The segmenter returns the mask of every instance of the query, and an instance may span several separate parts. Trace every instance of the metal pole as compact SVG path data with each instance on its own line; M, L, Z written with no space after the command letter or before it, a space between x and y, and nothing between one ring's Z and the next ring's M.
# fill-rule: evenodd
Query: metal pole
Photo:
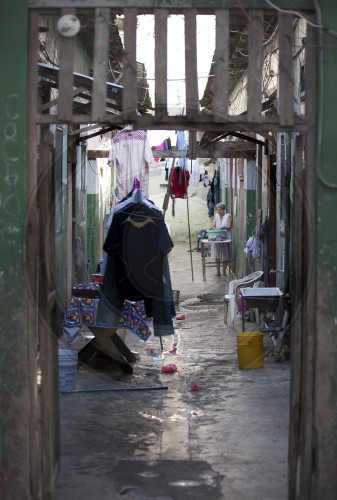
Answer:
M192 252L191 239L190 224L189 211L188 192L188 188L186 188L186 192L187 208L188 227L189 239L190 254L191 270L192 281L194 281L193 267ZM186 183L186 176L185 174L184 179L185 185ZM191 161L191 171L192 169L192 159Z

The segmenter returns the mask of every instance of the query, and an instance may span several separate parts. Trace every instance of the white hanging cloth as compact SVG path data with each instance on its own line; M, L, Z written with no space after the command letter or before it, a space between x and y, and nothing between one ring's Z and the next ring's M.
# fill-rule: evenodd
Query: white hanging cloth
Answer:
M139 179L142 192L148 198L149 172L149 166L154 160L151 148L145 131L139 130L132 130L125 128L113 136L108 159L109 166L115 161L116 173L116 202L121 201L133 189L133 183L135 178Z

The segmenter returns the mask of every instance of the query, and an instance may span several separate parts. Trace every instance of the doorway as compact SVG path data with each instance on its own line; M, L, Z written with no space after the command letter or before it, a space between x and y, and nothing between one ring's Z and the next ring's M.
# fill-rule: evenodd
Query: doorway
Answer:
M47 166L50 162L46 151L52 149L55 139L50 135L49 126L68 124L73 131L77 128L90 130L93 124L100 124L103 133L109 127L119 127L131 122L135 128L160 130L173 129L179 130L228 132L235 131L272 133L285 130L306 134L306 142L313 145L316 132L315 126L308 131L306 113L294 113L292 75L285 69L292 66L292 51L291 36L293 24L291 16L278 12L267 13L254 9L237 15L229 9L204 9L215 16L215 65L211 66L213 72L209 81L211 85L213 108L200 112L197 78L196 36L198 11L185 5L182 10L169 1L163 8L151 10L155 23L155 76L156 84L154 104L150 110L147 94L142 96L140 114L139 86L135 77L139 75L136 54L137 15L144 13L134 5L125 9L122 5L111 8L95 8L88 18L95 21L89 25L91 44L88 48L94 63L92 68L85 68L88 74L74 72L78 44L77 27L87 13L82 11L83 3L77 8L76 2L70 2L68 8L60 9L50 1L47 9L44 2L32 1L30 13L30 46L39 50L31 50L29 84L29 189L32 194L38 185L38 191L31 215L32 240L27 241L27 254L34 260L38 254L41 261L52 267L55 263L52 251L45 252L39 244L41 240L41 228L51 226L44 217L40 202L43 192L48 193L52 183L45 190L37 181L39 170L36 154L39 144ZM167 99L167 43L166 36L168 19L172 13L185 16L186 108L183 115L170 115ZM282 42L280 46L280 61L278 107L272 116L264 114L261 98L263 61L263 47L261 32L271 37L276 23ZM229 96L234 89L233 82L228 81L230 61L241 71L246 70L248 76L246 109L236 114L230 113ZM52 332L55 326L46 311L54 307L54 297L57 293L49 280L50 288L44 289L45 271L35 273L35 263L29 275L34 276L37 306ZM52 54L41 37L48 24L46 18L56 16L57 21L68 15L70 25L54 22L55 45ZM46 403L49 397L55 402L55 378L52 386L45 386L43 418L46 423L52 414ZM41 361L41 369L45 374L52 358L56 370L55 341ZM119 19L123 16L124 22L123 30L124 46L118 39L116 28L117 22L111 23L110 19ZM116 42L116 52L110 69L109 41L113 35ZM236 29L235 50L229 51L231 21ZM53 440L59 429L54 418L54 425L48 429L46 441ZM306 56L309 61L316 60L315 44L308 44ZM290 438L298 454L299 437L293 424ZM315 89L308 88L306 98L312 107L316 104ZM270 163L270 194L276 185L274 165ZM250 56L246 68L240 67L242 50L248 50ZM58 446L52 445L50 461L57 467L56 452ZM270 214L275 221L275 204L270 197ZM298 206L294 221L303 217L303 207ZM246 27L259 26L259 29L251 29L248 41L245 33ZM291 479L295 476L295 453L292 460ZM303 252L293 260L295 267L303 258ZM73 35L62 34L62 29L75 30ZM77 163L70 156L67 160L68 167ZM300 284L294 298L300 300L301 288ZM304 326L296 324L301 338ZM316 36L308 26L308 38ZM37 89L46 97L41 103ZM112 80L107 82L106 76L109 71ZM306 161L309 169L313 156ZM40 334L42 325L35 325ZM71 282L67 274L67 287ZM72 250L68 247L68 258ZM275 248L270 248L271 252L275 254ZM54 246L53 237L49 243ZM89 41L82 40L83 46ZM70 222L70 212L66 215ZM40 62L43 56L46 62ZM268 95L264 103L272 96Z

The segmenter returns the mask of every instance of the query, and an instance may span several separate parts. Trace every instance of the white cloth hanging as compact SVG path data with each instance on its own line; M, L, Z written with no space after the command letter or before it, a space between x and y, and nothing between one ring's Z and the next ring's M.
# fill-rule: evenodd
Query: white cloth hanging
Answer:
M123 129L112 138L111 146L107 163L110 166L114 161L116 168L116 201L119 202L132 190L135 177L140 180L141 189L146 197L148 197L149 171L149 166L154 160L151 148L145 131L139 130L135 130Z
M187 163L187 170L188 170L190 174L189 185L191 186L195 186L197 187L199 183L200 170L199 161L198 159L192 160L188 159L186 163Z

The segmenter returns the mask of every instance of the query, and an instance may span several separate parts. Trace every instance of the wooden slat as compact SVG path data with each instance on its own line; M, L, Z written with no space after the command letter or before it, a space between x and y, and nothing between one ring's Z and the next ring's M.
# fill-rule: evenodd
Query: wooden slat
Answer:
M186 94L186 116L191 119L195 118L198 113L199 109L198 84L197 73L197 46L196 21L197 11L193 9L184 11L185 21L185 60Z
M51 345L56 346L52 337L48 314L48 299L49 285L47 260L48 256L48 234L50 203L50 197L49 168L51 157L51 149L54 143L54 136L46 127L42 132L41 148L40 152L41 158L39 164L39 182L37 195L38 199L39 215L39 252L38 256L39 262L39 357L42 379L41 390L41 407L42 413L41 417L42 446L45 451L42 462L42 469L44 488L48 491L52 491L53 467L53 433L54 429L50 426L53 420L53 395L59 388L51 386L52 376L51 378L52 368Z
M39 189L41 202L39 206L40 240L39 264L40 262L39 285L40 298L39 303L39 344L42 379L41 392L41 407L43 415L42 423L43 449L49 453L44 453L42 464L44 474L48 475L49 483L45 483L45 498L49 498L46 491L53 491L55 478L59 468L60 448L58 367L58 327L59 319L56 314L56 294L54 277L56 273L55 238L55 217L49 218L51 207L55 207L56 197L54 178L50 175L51 153L55 143L54 136L45 126L41 133L41 145L40 178Z
M294 121L294 92L293 75L292 52L292 34L293 16L285 13L279 13L278 19L279 21L279 109L278 109L281 126L286 125L293 125Z
M317 283L316 266L317 218L316 206L317 180L317 156L318 134L317 125L318 121L317 98L318 51L319 43L318 30L308 24L307 29L306 78L306 112L308 127L306 138L305 151L304 192L306 196L304 211L304 236L303 240L304 250L303 256L304 274L306 278L306 289L303 295L305 299L303 306L303 334L304 332L302 350L304 386L302 396L302 406L305 416L303 420L300 451L302 460L301 461L300 493L303 498L309 498L312 491L312 479L315 467L324 465L327 469L333 455L324 458L320 457L314 466L314 455L315 445L319 446L319 440L314 430L318 411L319 419L323 414L328 415L326 395L335 385L329 385L324 371L327 358L324 353L328 341L329 345L328 333L321 334L320 324L319 309L316 299ZM324 435L334 439L334 424L329 425L324 425ZM315 387L324 387L326 391L315 395Z
M197 157L197 151L196 132L194 131L190 131L189 134L189 148L188 153L189 151L188 157L191 159L196 159Z
M48 7L55 8L56 3L59 7L67 6L71 2L72 6L82 8L104 7L109 3L110 8L123 8L127 2L128 7L134 7L147 9L151 9L155 3L171 10L177 11L178 6L187 5L183 8L188 8L193 2L193 8L197 8L209 10L212 8L222 8L225 3L227 8L251 8L253 3L254 8L266 8L266 0L241 0L215 0L184 0L158 0L154 3L154 0L28 0L28 6L32 8L46 8ZM291 9L298 10L315 11L315 2L312 0L291 0ZM289 8L289 0L277 0L277 6L285 9Z
M58 105L59 101L58 97L57 99L52 99L54 100L45 103L38 108L38 112L41 113L49 109L54 106ZM75 88L72 93L73 97L78 95L84 92L85 90L84 86L79 88Z
M30 459L27 467L30 471L30 483L29 488L31 497L42 500L43 482L41 472L41 457L43 449L41 445L41 409L39 398L37 381L38 367L38 349L36 336L38 319L36 312L36 308L38 289L37 279L39 247L38 236L38 215L36 193L36 188L38 184L37 148L38 138L38 128L36 124L36 114L38 103L38 91L37 87L38 73L39 15L37 11L31 11L29 18L29 41L28 80L27 91L28 101L27 152L27 201L25 224L25 238L26 248L25 257L27 277L27 296L31 298L26 302L27 312L27 329L26 333L27 359L28 370L26 374L26 381L28 389L27 397L22 391L21 397L27 401L27 411L30 417L27 432L29 439L27 446L30 451ZM2 467L2 474L10 476L11 464L4 461ZM20 451L23 457L23 442ZM25 365L21 364L22 371ZM24 426L27 420L23 420Z
M58 117L61 122L69 122L72 120L73 112L73 98L74 76L73 78L76 41L76 36L72 37L67 37L60 35L60 59L59 82L58 86L59 90L59 100ZM75 9L62 9L61 15L71 14L75 15Z
M288 498L293 500L298 497L296 492L298 487L299 481L298 475L299 471L298 463L301 446L300 432L301 418L300 405L301 407L302 377L301 369L302 359L303 329L302 325L301 312L303 301L303 253L303 195L304 191L303 174L303 138L300 134L296 139L296 143L294 167L294 186L292 216L292 234L291 238L292 252L292 285L291 294L293 307L292 311L291 326L291 379L290 402L289 445L288 459L289 463L288 479L289 483L288 488Z
M136 40L137 18L137 8L126 8L124 11L124 44L123 69L123 95L122 102L124 122L127 123L135 121L137 105L137 75L136 52Z
M306 121L308 124L308 130L312 134L317 134L318 112L318 92L317 77L319 69L317 61L319 56L318 51L319 42L317 39L317 30L315 27L308 25L307 30L306 57L305 65L306 69L305 94L305 109ZM317 144L317 138L313 135L314 144ZM309 149L315 145L310 144ZM329 170L335 170L334 168Z
M261 122L262 100L261 96L262 92L262 77L263 55L263 41L264 37L263 24L263 11L259 10L255 11L250 10L249 13L249 20L248 24L249 28L248 40L249 38L248 47L249 58L248 63L248 100L247 115L248 121L257 122L257 123Z
M94 78L93 84L92 107L92 121L98 121L105 117L105 112L107 92L107 87L106 83L107 79L107 72L109 33L110 9L95 9L95 27L94 50L94 70L93 74Z
M215 155L218 157L246 157L248 153L251 156L256 154L256 148L255 144L248 141L225 141L227 142L206 147L196 147L194 156L191 157L191 147L188 151L187 149L181 150L174 148L167 150L154 150L152 155L156 158L184 158L188 157L189 159L202 158L209 158ZM88 160L93 160L99 158L108 158L109 154L109 150L96 150L87 150ZM195 132L190 132L190 134L195 135Z
M157 119L163 119L167 114L167 19L168 13L167 9L155 9L154 13L155 17L155 114Z
M262 183L263 161L262 156L263 152L262 145L258 145L257 164L256 166L257 168L256 193L256 204L257 216L262 210ZM257 220L257 227L258 231L260 229L260 225L258 225L258 217ZM260 222L261 224L261 219Z
M215 10L216 20L216 37L215 54L214 77L213 91L214 91L213 105L214 115L214 120L219 121L223 120L227 117L228 111L229 81L229 10Z
M154 116L144 115L135 117L133 121L134 125L138 128L144 129L165 130L172 128L179 130L205 130L217 131L224 133L239 129L249 131L253 129L259 133L275 132L280 131L279 119L276 115L272 116L264 117L261 123L248 122L244 116L230 116L229 119L218 123L214 122L212 115L204 115L200 114L193 120L186 116L169 116L162 121L156 120ZM125 115L113 115L111 114L99 123L110 125L125 125ZM37 117L37 123L45 124L62 123L55 115L39 114ZM302 116L295 116L295 123L293 128L288 128L288 130L305 131L308 127ZM82 114L73 115L72 124L88 124L88 115ZM283 127L284 131L287 128Z

